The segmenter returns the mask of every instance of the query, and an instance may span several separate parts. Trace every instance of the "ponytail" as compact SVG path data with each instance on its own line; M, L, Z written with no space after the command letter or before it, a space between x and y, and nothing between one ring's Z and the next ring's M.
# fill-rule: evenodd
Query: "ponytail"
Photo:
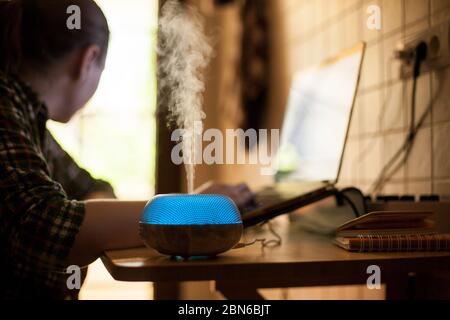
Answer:
M8 1L0 0L0 71L11 73L17 72L19 67L22 56L21 30L22 22L22 15L23 9L21 0L16 0Z

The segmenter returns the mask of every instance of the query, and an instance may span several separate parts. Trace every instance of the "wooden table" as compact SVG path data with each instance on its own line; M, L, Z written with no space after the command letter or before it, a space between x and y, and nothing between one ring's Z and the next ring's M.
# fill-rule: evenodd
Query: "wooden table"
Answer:
M274 248L265 248L263 252L259 244L241 249L230 251L214 259L203 261L176 261L147 248L105 252L101 260L114 279L122 281L144 281L160 283L168 283L188 281L215 281L216 287L227 299L262 299L261 295L257 292L257 288L277 288L340 285L365 284L369 276L367 269L371 264L381 267L381 281L386 284L386 298L391 299L403 299L409 296L411 288L410 277L411 273L430 272L450 269L450 252L394 253L351 253L333 245L330 238L322 236L300 232L287 227L280 233L283 239L282 245ZM274 238L268 234L266 238ZM249 241L252 236L247 236Z

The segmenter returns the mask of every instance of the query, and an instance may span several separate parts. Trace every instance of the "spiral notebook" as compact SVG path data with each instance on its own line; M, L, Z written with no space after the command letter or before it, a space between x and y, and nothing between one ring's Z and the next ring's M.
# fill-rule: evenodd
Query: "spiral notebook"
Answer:
M333 242L340 247L350 251L368 252L377 251L450 251L450 234L440 234L435 231L434 214L431 212L393 211L389 212L374 212L370 213L348 222L339 227L336 231L336 237Z

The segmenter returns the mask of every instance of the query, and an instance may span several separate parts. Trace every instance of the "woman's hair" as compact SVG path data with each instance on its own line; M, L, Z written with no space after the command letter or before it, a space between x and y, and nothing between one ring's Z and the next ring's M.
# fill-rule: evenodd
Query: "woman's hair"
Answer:
M107 21L103 13L94 0L12 0L8 1L0 0L0 71L8 73L18 73L23 68L30 68L34 71L45 71L54 63L75 50L95 44L103 51L98 60L105 60L109 39L109 30ZM66 22L71 18L72 11L66 10L73 5L79 6L81 15L81 28L71 30Z

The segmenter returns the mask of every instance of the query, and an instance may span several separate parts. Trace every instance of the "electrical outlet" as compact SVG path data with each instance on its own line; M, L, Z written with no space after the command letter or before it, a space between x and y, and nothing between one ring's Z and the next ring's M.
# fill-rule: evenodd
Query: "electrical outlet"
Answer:
M428 46L428 53L427 58L422 65L421 70L421 74L429 71L441 69L449 65L450 65L450 19L448 21L430 28L422 32L409 36L403 43L403 52L413 51L420 42L425 42ZM402 79L410 78L412 75L414 62L411 60L405 60L400 69Z

